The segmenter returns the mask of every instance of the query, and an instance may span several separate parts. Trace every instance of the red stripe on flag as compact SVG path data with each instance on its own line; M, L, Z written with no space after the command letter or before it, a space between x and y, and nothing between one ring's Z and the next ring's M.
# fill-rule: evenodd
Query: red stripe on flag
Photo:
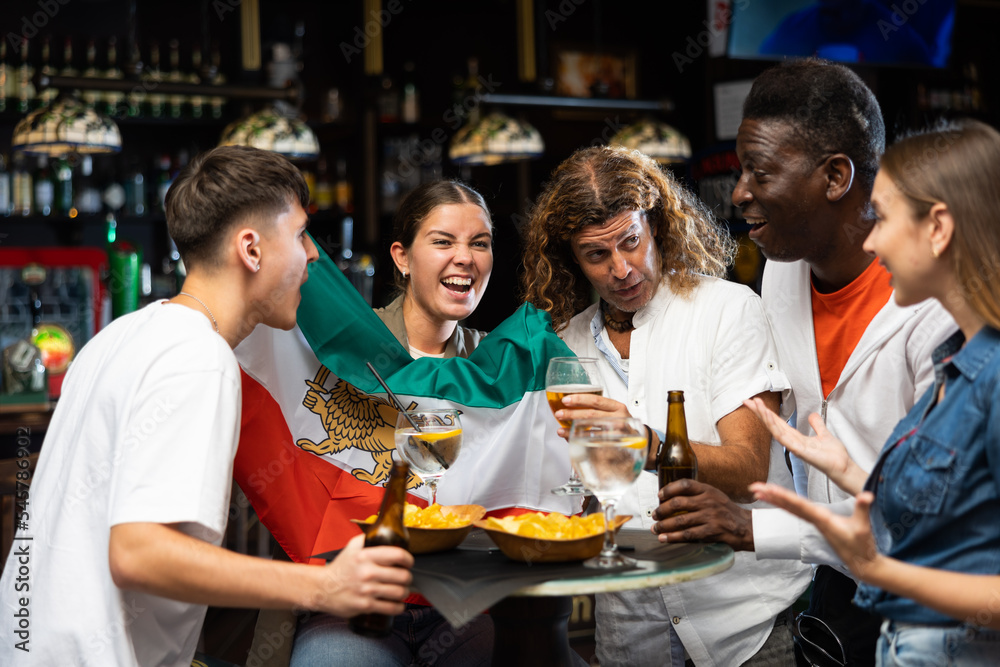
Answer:
M311 555L342 548L350 538L360 533L360 529L350 522L351 518L363 519L378 512L384 489L358 480L354 476L322 458L296 446L280 408L268 390L243 371L242 376L242 420L240 442L234 464L234 478L246 494L260 519L293 561L308 562ZM424 506L426 502L411 496L407 502Z

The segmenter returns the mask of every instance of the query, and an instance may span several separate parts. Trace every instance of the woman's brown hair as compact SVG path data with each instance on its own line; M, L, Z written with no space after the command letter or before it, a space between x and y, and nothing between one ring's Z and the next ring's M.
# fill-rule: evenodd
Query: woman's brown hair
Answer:
M525 300L550 313L556 331L561 330L573 316L590 304L591 285L574 260L571 237L586 225L599 225L625 212L640 211L645 213L659 251L660 266L672 289L679 294L687 294L697 282L696 274L722 277L735 256L736 246L725 229L718 224L705 206L653 160L640 152L619 147L600 146L579 150L558 166L532 208L525 240L521 294Z
M964 120L906 137L888 148L881 160L881 168L908 201L916 218L923 219L935 203L945 203L955 223L951 247L951 265L958 279L960 292L954 296L962 299L993 328L1000 329L1000 173L1000 133L985 123L973 120Z
M437 180L422 184L410 192L401 203L394 217L393 240L409 250L413 243L420 225L437 207L450 204L472 204L481 208L485 214L492 233L492 219L486 203L482 195L468 185L456 180ZM393 268L394 286L400 292L405 292L407 280L396 267Z

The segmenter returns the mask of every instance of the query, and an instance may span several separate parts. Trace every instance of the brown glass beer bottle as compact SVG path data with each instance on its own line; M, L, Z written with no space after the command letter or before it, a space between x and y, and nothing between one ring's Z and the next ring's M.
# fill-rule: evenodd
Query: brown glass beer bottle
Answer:
M668 392L668 412L666 433L657 458L657 470L660 489L676 480L686 478L697 479L697 459L688 439L685 416L683 391L675 390Z
M404 522L404 513L407 479L409 472L409 466L406 462L394 461L376 521L366 534L364 547L381 546L396 546L406 549L409 544L409 534ZM349 620L349 626L355 633L370 637L384 637L390 634L392 623L392 617L382 614L371 614L356 615Z

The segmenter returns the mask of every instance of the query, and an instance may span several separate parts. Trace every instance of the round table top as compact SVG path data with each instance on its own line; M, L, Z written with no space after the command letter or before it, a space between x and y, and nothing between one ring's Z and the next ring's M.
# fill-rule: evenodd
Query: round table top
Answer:
M636 559L637 568L622 570L612 570L605 575L558 579L527 586L514 592L513 596L554 596L605 593L662 586L696 580L727 570L734 564L734 552L729 546L720 543L710 544L684 544L672 545L669 556L655 560ZM622 552L626 557L630 556L630 552Z
M481 543L468 539L459 549L415 556L411 589L420 593L454 626L459 627L475 615L508 597L526 599L544 596L558 597L656 587L700 579L727 570L735 562L732 548L722 544L661 544L650 531L639 530L629 531L623 530L618 533L619 541L627 550L623 554L638 561L637 567L606 572L584 567L581 562L531 562L514 560L495 550L483 551Z

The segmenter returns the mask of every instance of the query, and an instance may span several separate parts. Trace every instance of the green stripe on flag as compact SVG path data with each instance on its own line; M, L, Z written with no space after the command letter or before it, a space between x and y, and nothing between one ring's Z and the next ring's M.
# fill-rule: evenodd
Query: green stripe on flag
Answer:
M302 301L298 310L298 324L318 359L336 375L369 394L384 392L364 364L369 360L394 392L401 395L440 398L470 407L501 408L518 402L526 392L544 390L546 366L550 357L574 355L552 329L550 316L529 304L522 305L486 337L468 359L412 359L329 257L321 251L319 260L309 266L309 280L302 286Z

